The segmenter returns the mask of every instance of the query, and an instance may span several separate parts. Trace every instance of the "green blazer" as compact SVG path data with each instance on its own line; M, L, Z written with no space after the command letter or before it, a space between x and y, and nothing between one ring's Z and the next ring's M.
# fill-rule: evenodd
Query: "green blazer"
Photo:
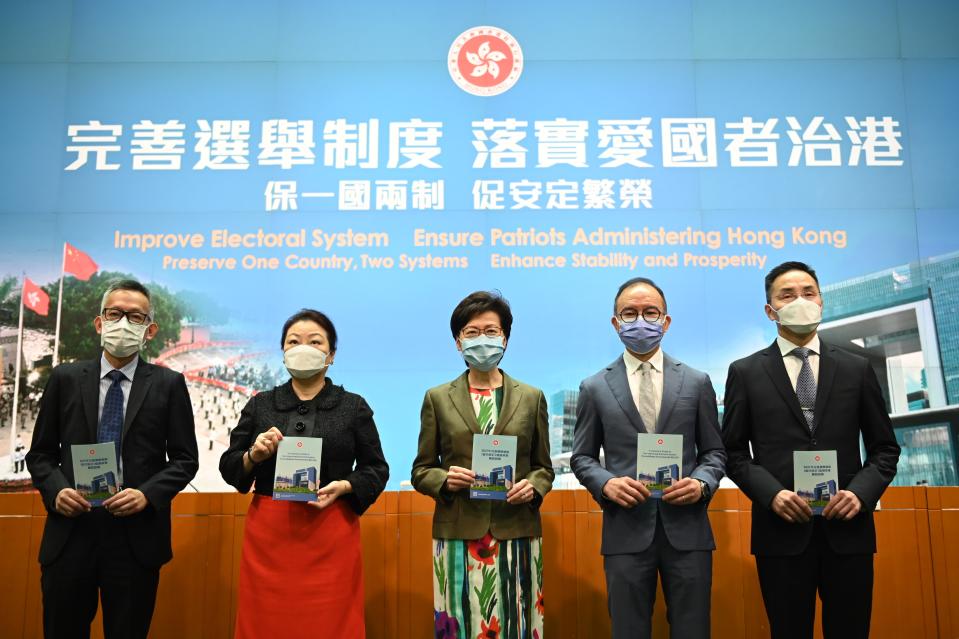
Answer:
M424 398L417 455L412 467L412 483L416 490L436 499L432 530L435 539L479 539L490 531L498 540L542 536L539 505L551 488L554 475L549 451L547 402L542 391L503 374L503 393L502 408L493 434L515 435L517 439L516 481L526 478L537 493L533 501L523 505L511 505L505 502L469 499L469 489L452 492L444 488L448 468L452 465L471 468L473 435L480 431L468 390L467 372L452 381L429 389Z

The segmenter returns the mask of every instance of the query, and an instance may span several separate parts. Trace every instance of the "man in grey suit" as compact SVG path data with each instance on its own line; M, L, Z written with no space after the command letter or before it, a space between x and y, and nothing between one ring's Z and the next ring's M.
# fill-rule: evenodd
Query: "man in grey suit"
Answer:
M587 488L604 511L601 553L604 558L613 639L651 637L651 622L658 572L662 579L671 637L684 639L707 638L710 634L710 602L712 553L715 547L706 507L724 472L725 454L719 427L715 394L708 376L664 354L659 345L670 324L664 292L648 278L634 278L621 285L615 298L612 322L626 351L603 370L581 382L571 466L578 480ZM640 432L683 435L682 479L665 489L662 499L653 499L648 488L637 480L637 436ZM604 451L605 465L600 462L600 447Z

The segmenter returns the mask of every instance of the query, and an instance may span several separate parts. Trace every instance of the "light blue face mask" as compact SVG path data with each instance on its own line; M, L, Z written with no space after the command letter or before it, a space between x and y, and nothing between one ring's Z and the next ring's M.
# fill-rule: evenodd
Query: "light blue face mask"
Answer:
M468 365L482 372L487 372L495 368L501 360L505 350L503 336L489 337L483 335L473 338L461 338L462 355Z
M640 319L630 323L620 323L619 330L619 336L626 348L635 353L644 354L650 353L659 346L664 334L664 325L659 323L650 323Z

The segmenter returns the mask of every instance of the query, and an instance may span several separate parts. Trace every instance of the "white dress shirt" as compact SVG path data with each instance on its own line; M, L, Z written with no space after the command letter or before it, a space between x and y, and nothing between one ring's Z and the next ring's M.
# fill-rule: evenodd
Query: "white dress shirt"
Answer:
M795 390L797 385L797 381L802 367L802 358L791 353L798 346L781 336L777 336L777 343L780 349L787 374L789 378L791 387ZM820 341L818 334L804 347L810 350L808 358L814 379L818 385L818 379L820 355Z
M652 365L650 375L654 390L654 395L653 399L657 421L660 413L663 390L663 369L664 357L662 349L658 348L655 353L647 362ZM629 386L632 397L638 411L640 408L639 396L640 376L640 365L644 362L628 351L624 351L623 359L626 367ZM655 431L656 425L647 425L651 432Z

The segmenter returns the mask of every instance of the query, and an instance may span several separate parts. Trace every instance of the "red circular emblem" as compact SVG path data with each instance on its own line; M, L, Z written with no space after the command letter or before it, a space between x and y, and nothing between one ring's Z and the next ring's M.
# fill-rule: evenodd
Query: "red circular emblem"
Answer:
M815 461L821 461L821 457L818 455L815 456Z
M499 445L499 441L498 439L494 439L492 442L493 446L497 446Z
M512 35L500 28L489 26L481 26L468 29L457 37L450 48L448 58L448 69L453 80L461 89L474 95L487 97L497 95L508 90L516 83L523 69L523 55L520 46Z
M95 450L94 449L90 449L88 453L91 456L95 454Z
M661 445L664 443L664 440L660 438L657 443Z
M303 444L302 440L301 442L297 442L297 447L302 448Z

